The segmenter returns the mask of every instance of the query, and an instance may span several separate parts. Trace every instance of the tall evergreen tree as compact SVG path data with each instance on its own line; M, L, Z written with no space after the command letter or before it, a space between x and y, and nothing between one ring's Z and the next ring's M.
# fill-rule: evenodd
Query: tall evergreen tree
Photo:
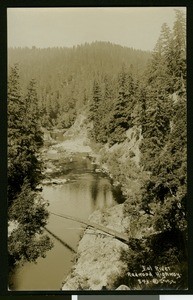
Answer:
M167 53L167 60L169 73L173 80L173 84L174 92L178 91L178 92L182 90L182 92L184 92L186 83L186 27L185 16L183 12L179 10L176 10L176 19L174 23L172 34L172 37L170 41L169 50Z
M40 129L37 105L37 95L35 87L35 82L31 81L29 85L26 97L22 95L20 87L18 66L14 66L10 72L8 84L8 215L9 221L14 221L16 227L11 233L8 240L9 260L10 269L19 262L36 260L40 256L44 256L46 251L51 247L50 239L46 236L42 235L44 226L48 217L47 204L35 190L41 176L41 161L39 155L39 150L43 143L42 134Z
M25 125L23 121L23 117L25 112L25 105L21 91L19 80L19 73L18 66L16 65L11 68L8 84L8 203L9 205L17 193L21 188L25 175L24 176L27 166L23 159L23 155L21 143L21 133Z
M23 150L25 146L26 154L28 162L30 162L29 167L27 173L27 177L30 183L33 190L39 182L41 178L42 165L40 157L40 149L43 145L43 134L41 128L40 113L38 107L38 98L36 88L36 84L35 80L31 80L29 84L27 89L27 93L25 97L25 109L26 107L24 118L25 128L23 134L23 139L22 144Z
M96 141L100 141L99 137L98 137L100 130L100 125L101 117L100 113L101 111L101 107L102 97L101 88L98 82L96 81L94 81L93 88L93 93L92 102L90 106L89 119L90 120L93 122L92 136Z
M164 231L173 231L177 230L183 233L186 229L186 136L186 97L185 86L183 89L176 85L177 82L182 82L185 77L182 77L182 73L185 74L185 61L184 52L185 46L184 17L182 13L177 11L172 35L172 39L169 39L167 46L163 52L163 57L165 64L165 74L161 81L156 77L149 87L149 94L146 100L146 120L142 123L143 135L144 139L142 145L143 157L142 161L147 171L150 171L150 177L147 181L143 191L142 204L143 209L148 213L154 213L154 225L156 229ZM165 83L170 75L172 90L169 92ZM178 90L178 97L174 100L172 93ZM175 56L171 57L171 52ZM173 49L174 43L176 45ZM179 94L179 87L181 90Z
M172 39L172 35L170 29L166 23L165 22L162 26L160 35L154 49L150 63L148 67L147 75L148 81L149 84L159 90L160 93L167 91L169 92L173 91L172 88L172 83L171 76L169 76L168 61L167 57L168 57L170 51L170 47Z
M124 139L126 130L130 128L132 125L132 120L131 116L133 108L134 103L134 99L135 89L134 82L131 73L126 72L124 65L121 72L119 75L118 81L119 87L118 95L114 101L114 105L112 117L110 130L111 136L111 143L122 142Z

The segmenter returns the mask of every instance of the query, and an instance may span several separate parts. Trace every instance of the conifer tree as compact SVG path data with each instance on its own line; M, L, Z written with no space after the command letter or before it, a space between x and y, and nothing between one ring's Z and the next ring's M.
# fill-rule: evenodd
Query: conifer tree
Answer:
M174 23L171 41L170 39L169 49L166 55L168 67L168 70L170 75L173 80L173 86L174 92L180 92L182 89L182 93L185 89L186 81L186 28L185 17L183 12L179 10L176 10L176 19Z
M121 142L124 140L126 130L129 129L132 125L132 121L131 114L132 114L134 98L135 90L134 82L131 74L126 72L124 65L121 72L119 75L118 83L119 85L119 89L118 94L115 100L114 101L114 106L112 115L111 126L110 133L111 131L111 141L112 143Z
M148 81L149 84L160 90L160 93L167 91L170 92L172 91L172 87L171 76L169 76L168 61L168 57L170 50L170 46L172 42L172 36L171 31L167 24L165 22L162 26L160 35L154 49L152 56L152 58L148 67L147 75ZM162 91L160 89L161 87Z
M100 130L100 125L101 117L100 113L101 111L101 107L102 95L100 86L98 82L96 81L94 81L93 86L93 91L92 102L90 106L89 118L93 123L92 138L93 136L96 141L100 141L99 137L98 137Z
M27 89L27 93L25 97L25 109L26 107L24 119L25 127L25 132L23 132L23 150L26 146L26 154L27 158L30 163L27 173L27 177L30 183L33 190L39 182L41 178L42 165L40 157L40 149L43 145L43 134L41 130L40 113L38 107L38 98L36 90L36 82L32 79L29 84Z
M8 86L8 215L9 221L15 221L16 227L11 233L8 240L9 260L9 264L10 268L25 261L34 261L40 256L44 256L46 251L51 248L51 243L48 236L42 236L43 230L48 216L47 205L43 200L36 190L37 185L41 177L41 160L39 154L39 150L43 143L42 134L40 129L37 105L37 95L35 87L35 82L32 80L29 85L27 95L23 96L21 92L19 78L19 71L16 65L10 71Z
M155 77L149 88L149 95L146 101L146 121L142 125L144 138L142 146L143 156L143 160L146 170L150 171L151 176L144 187L142 205L145 211L149 213L153 211L155 218L155 227L164 231L169 230L169 231L178 230L182 232L186 230L186 95L185 90L182 90L174 102L172 94L174 90L179 90L176 85L177 81L181 83L182 65L182 61L185 63L183 55L185 45L183 41L185 37L184 26L184 18L182 13L177 10L172 39L169 39L167 50L163 51L163 56L165 63L166 72L161 81ZM170 93L165 84L169 76L171 81L172 88ZM176 42L176 46L173 49L174 53L169 51ZM176 54L171 58L171 53ZM185 74L185 65L184 67L183 74Z
M18 66L16 65L11 68L8 84L8 204L10 204L17 192L20 191L25 175L24 176L27 166L27 162L23 158L23 154L21 142L21 133L23 130L25 125L23 121L23 118L25 110L25 105L21 91L20 87L19 78L19 73Z

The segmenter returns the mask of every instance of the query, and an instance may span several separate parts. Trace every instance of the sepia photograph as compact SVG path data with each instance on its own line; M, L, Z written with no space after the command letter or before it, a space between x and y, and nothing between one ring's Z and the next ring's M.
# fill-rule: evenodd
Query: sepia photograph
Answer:
M7 7L7 74L8 164L7 168L8 222L8 291L57 291L78 293L82 291L122 292L171 290L184 292L189 289L188 280L187 159L187 144L186 41L186 7L150 7Z

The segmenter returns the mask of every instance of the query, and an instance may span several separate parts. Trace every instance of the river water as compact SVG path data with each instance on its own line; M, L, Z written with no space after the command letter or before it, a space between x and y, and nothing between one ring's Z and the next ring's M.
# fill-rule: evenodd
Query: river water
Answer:
M69 215L81 218L87 219L93 211L113 206L117 203L123 202L120 191L115 188L108 177L101 173L96 171L96 167L91 161L89 157L80 155L67 163L65 162L63 170L60 175L60 178L67 179L66 183L59 185L43 186L42 196L49 201L49 210L56 213ZM46 258L39 258L36 263L27 263L23 266L16 269L12 279L13 285L11 290L60 290L63 281L68 274L73 264L73 260L75 256L78 244L84 229L83 225L74 221L69 220L50 214L47 226L47 233L51 238L54 243L54 247L47 253Z

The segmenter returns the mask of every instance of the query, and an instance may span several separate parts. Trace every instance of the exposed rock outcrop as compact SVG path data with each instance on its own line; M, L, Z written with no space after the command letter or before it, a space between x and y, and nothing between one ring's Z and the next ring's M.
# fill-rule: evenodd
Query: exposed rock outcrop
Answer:
M87 228L83 237L79 243L76 260L76 263L68 276L63 283L62 290L100 290L104 289L111 290L115 289L119 286L118 281L127 273L127 266L121 259L122 252L127 251L129 247L125 244L109 235L106 234L98 230ZM123 205L121 204L108 209L104 212L96 211L91 215L90 220L94 222L116 230L120 232L125 232L130 218L123 218Z

